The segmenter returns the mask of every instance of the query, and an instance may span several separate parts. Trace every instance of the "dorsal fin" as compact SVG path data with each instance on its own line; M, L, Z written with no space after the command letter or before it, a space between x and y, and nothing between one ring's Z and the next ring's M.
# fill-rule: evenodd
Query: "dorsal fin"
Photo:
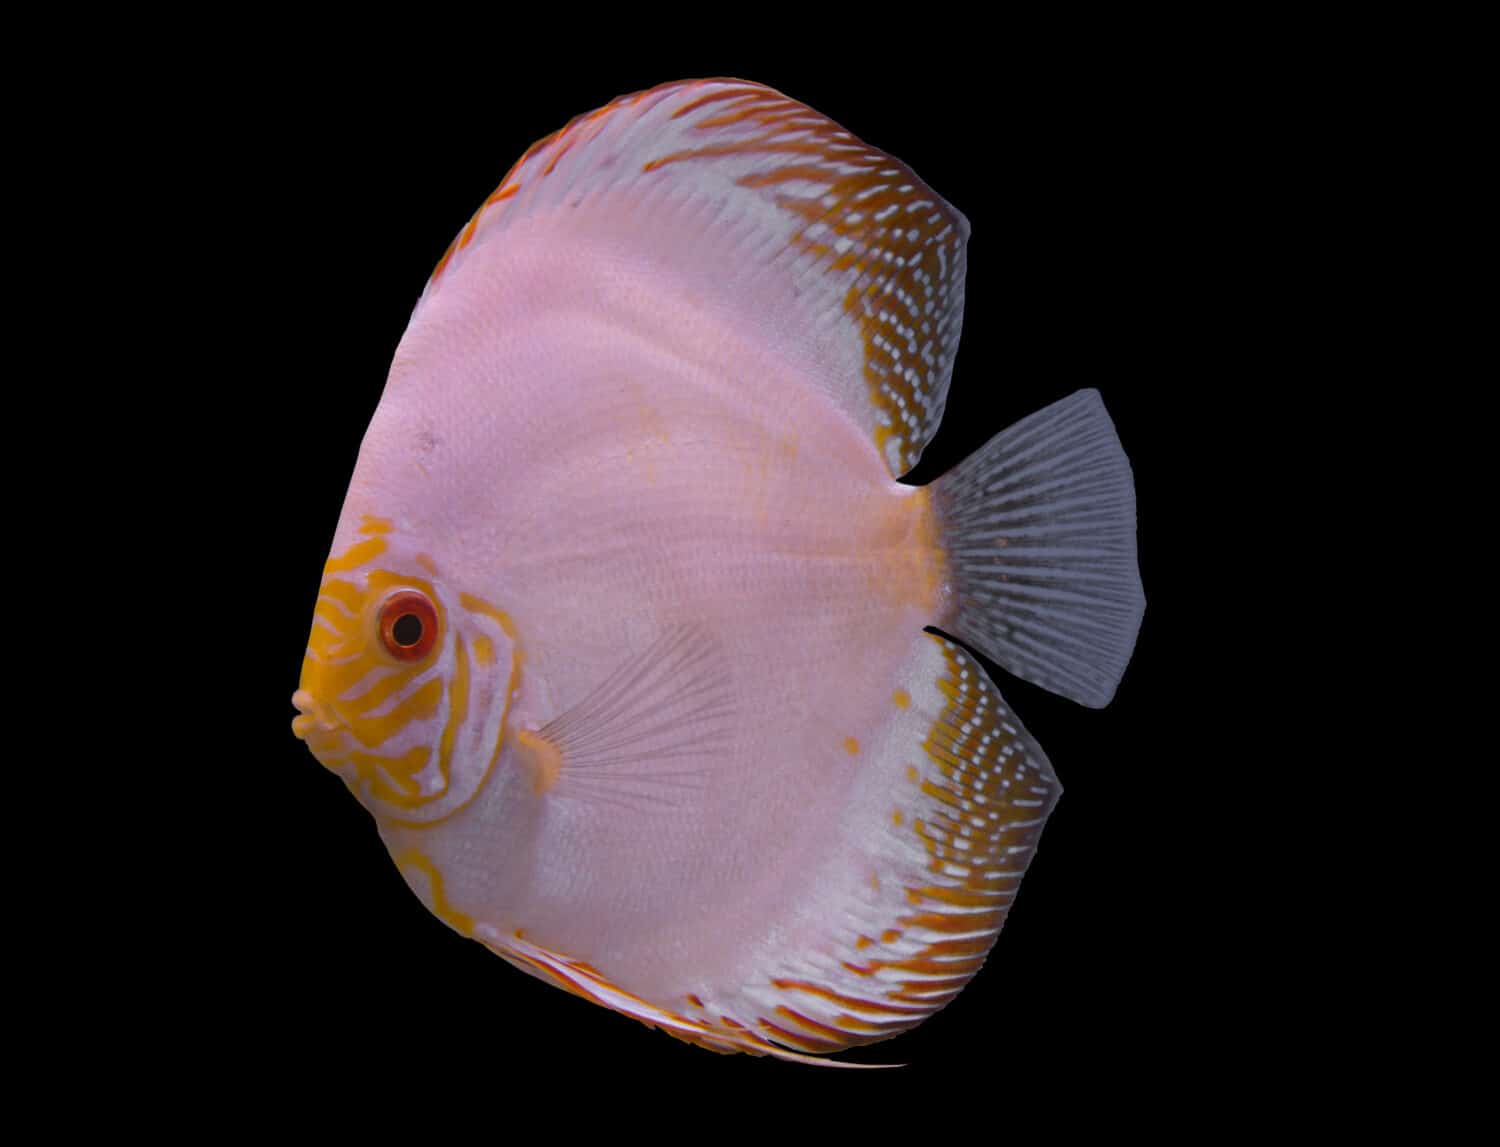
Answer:
M451 281L484 270L475 254L520 219L600 206L600 197L621 196L671 206L631 220L644 244L660 236L663 262L715 261L687 269L697 291L705 281L716 284L731 303L763 312L756 317L870 433L895 477L913 467L941 420L962 321L967 220L896 159L864 143L819 113L764 86L734 79L677 82L625 97L576 119L527 151L452 244L430 279L417 311ZM735 259L725 259L722 243L697 251L682 235L691 226L733 237Z

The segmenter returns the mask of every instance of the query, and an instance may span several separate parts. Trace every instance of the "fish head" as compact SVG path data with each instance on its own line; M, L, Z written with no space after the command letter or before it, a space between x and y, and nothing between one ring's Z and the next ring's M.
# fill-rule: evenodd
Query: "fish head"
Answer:
M339 775L379 822L427 823L452 814L477 795L498 758L508 705L519 683L521 648L509 616L447 577L433 558L399 533L391 520L365 516L355 529L342 528L324 570L294 704L298 711L291 727L320 763Z

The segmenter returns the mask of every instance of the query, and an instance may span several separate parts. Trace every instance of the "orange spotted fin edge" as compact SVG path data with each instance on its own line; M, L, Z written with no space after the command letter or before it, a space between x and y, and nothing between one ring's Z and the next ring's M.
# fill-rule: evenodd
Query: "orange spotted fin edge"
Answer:
M416 313L486 245L517 220L546 218L566 229L599 198L628 192L638 201L711 203L714 236L740 235L736 258L692 253L697 245L681 246L684 214L659 217L639 238L658 256L676 238L676 259L710 258L721 273L699 276L744 316L757 319L861 425L895 478L912 469L941 421L962 323L968 221L901 161L866 143L813 109L763 85L736 79L702 79L667 84L620 98L573 121L528 149L449 246L430 278ZM764 291L745 291L751 275ZM764 313L742 300L758 298Z
M515 934L507 937L492 928L480 925L475 936L498 955L520 969L584 999L667 1032L677 1038L718 1052L742 1052L758 1056L768 1055L786 1061L821 1067L856 1069L884 1069L903 1065L849 1063L791 1051L757 1035L749 1024L729 1018L730 1022L696 1019L656 1006L618 987L589 965L559 954Z

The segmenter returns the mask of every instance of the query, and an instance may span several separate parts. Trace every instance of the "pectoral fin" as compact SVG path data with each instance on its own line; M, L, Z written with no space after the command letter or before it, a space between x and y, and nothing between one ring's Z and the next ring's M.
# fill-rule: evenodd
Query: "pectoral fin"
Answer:
M601 800L633 806L672 801L674 794L706 784L707 772L701 763L727 743L735 713L727 662L711 634L701 626L681 625L670 628L653 643L623 660L620 667L576 704L540 728L516 733L518 758L533 780L534 792L567 799Z

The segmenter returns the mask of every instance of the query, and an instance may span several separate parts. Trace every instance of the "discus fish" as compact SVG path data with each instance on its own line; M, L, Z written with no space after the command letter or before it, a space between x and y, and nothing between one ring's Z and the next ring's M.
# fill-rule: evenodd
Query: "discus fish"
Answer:
M292 728L366 807L409 886L441 920L531 974L706 1048L807 1060L907 1030L952 1000L986 960L1060 789L1052 767L962 640L1016 675L1091 707L1108 704L1126 668L1143 613L1131 468L1097 391L1080 391L1014 425L927 487L900 484L939 426L961 328L968 221L908 168L795 100L748 81L676 82L614 101L530 148L444 254L415 308L361 449L322 578Z

